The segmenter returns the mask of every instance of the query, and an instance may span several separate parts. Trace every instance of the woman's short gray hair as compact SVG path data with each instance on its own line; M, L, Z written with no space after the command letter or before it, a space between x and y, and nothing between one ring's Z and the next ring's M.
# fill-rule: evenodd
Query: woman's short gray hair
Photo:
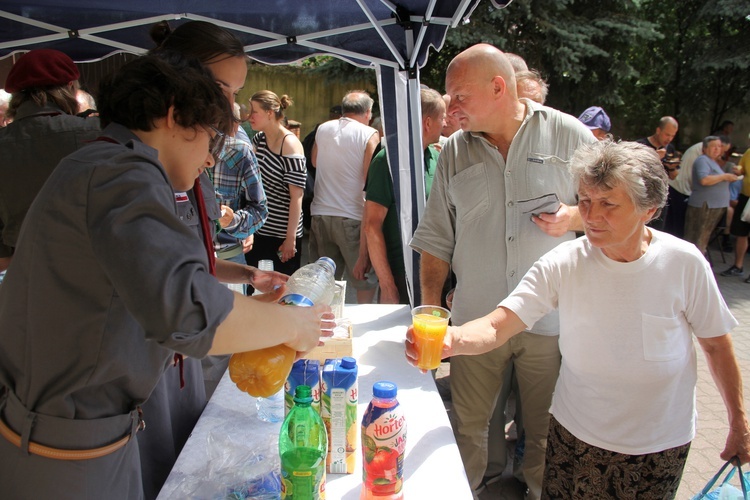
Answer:
M570 169L575 185L584 185L606 190L622 185L639 211L646 211L652 208L658 208L652 219L657 219L666 203L668 190L667 175L655 151L647 146L633 142L615 142L610 139L580 146L575 152L570 162Z

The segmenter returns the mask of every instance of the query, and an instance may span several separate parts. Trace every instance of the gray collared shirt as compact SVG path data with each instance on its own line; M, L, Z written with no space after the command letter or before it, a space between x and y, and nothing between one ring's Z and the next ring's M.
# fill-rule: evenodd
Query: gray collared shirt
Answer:
M574 117L524 99L526 116L510 146L506 161L497 149L480 134L460 132L453 135L442 149L431 193L423 216L411 242L413 249L426 252L450 264L457 277L452 314L456 324L461 324L489 313L510 293L537 259L560 243L575 238L573 231L560 238L548 236L533 223L529 214L522 214L516 202L555 192L562 202L569 205L576 204L576 190L568 171L568 160L578 145L596 141L591 132ZM541 320L530 330L535 333L553 335L559 332L557 316L554 312Z

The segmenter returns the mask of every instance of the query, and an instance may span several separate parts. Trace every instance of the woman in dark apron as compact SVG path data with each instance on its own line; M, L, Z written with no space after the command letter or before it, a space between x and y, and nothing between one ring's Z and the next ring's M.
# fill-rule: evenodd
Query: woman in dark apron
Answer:
M202 359L187 358L177 361L166 371L143 407L149 422L148 429L138 434L145 499L150 500L156 498L210 397L227 368L228 356L207 356ZM158 46L153 52L168 50L198 59L210 71L227 101L233 103L235 93L244 85L247 72L247 59L242 42L226 30L210 23L190 20L173 31L165 21L151 28L151 36ZM175 192L175 200L180 218L201 238L213 244L216 240L216 230L221 214L212 182L207 172L203 172L189 190ZM220 282L250 283L257 269L217 259L215 271ZM286 277L278 273L263 273L269 286L263 290L268 291L274 286L284 282ZM204 225L198 215L200 211L195 193L200 189L208 223Z
M322 307L292 309L235 294L214 279L212 245L206 245L178 217L174 193L187 191L221 148L222 132L230 129L231 111L210 73L198 65L173 54L137 58L100 85L99 110L104 129L99 139L64 159L49 178L29 210L10 269L0 292L0 454L0 490L6 498L143 498L138 442L133 437L143 425L140 409L176 352L192 357L252 350L283 342L301 352L318 345ZM207 223L206 213L197 214Z

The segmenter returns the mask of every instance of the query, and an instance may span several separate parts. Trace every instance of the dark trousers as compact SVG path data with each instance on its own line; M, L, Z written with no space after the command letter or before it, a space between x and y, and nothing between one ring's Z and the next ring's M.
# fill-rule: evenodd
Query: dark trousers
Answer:
M687 208L687 204L689 196L682 194L669 185L667 204L668 209L665 218L663 230L668 233L684 239L685 217Z

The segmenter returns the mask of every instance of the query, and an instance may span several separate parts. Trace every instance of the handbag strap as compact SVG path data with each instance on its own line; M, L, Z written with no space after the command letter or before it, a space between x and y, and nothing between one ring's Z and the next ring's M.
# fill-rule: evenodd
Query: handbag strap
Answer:
M713 488L715 484L724 472L729 465L731 464L731 460L725 463L714 476L710 479L706 485L701 491L698 497L700 499L705 497ZM734 473L735 469L733 467L727 475L726 481L730 479Z
M737 463L736 468L739 472L741 488L742 489L743 497L747 500L748 498L748 480L742 472L739 459L736 457L733 458L737 458Z
M748 480L744 475L742 471L739 458L735 456L725 463L720 469L706 485L697 498L703 498L711 491L715 484L727 468L727 467L731 465L733 466L727 473L721 484L725 484L729 482L737 471L739 472L740 482L744 499L748 499Z

